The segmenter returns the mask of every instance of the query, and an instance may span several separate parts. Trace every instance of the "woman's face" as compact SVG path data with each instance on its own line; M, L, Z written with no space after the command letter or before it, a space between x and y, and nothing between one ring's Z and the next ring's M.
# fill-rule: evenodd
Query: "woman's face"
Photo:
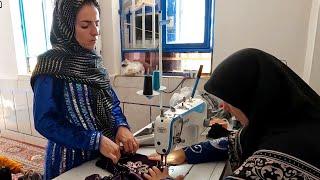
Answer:
M231 113L239 122L240 120L241 125L246 126L248 125L249 121L245 114L239 109L225 102L223 102L222 105L224 110Z
M98 9L93 5L84 5L79 11L76 18L75 33L76 40L77 40L80 45L84 48L89 50L93 50L95 47L96 42L98 38L99 33L99 22L100 22Z

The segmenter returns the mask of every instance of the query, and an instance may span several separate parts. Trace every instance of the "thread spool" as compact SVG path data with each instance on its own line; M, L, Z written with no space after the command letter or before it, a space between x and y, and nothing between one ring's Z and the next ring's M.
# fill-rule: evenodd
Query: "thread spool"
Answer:
M153 90L158 91L160 88L160 74L159 70L155 70L153 71L153 75L152 82Z
M152 76L150 75L145 75L144 78L144 82L143 95L153 95L152 82Z

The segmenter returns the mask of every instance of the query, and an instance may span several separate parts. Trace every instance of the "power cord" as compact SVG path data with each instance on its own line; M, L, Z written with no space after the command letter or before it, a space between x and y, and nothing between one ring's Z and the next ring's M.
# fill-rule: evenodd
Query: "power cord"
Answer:
M179 86L183 87L182 86L185 80L190 79L185 77L181 80L181 82L176 86L178 87L176 87L171 91L161 91L167 94L169 94L175 92L179 87Z

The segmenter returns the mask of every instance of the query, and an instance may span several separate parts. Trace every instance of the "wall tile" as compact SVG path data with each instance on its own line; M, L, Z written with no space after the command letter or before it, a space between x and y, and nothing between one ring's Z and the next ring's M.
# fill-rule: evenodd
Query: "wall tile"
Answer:
M29 117L29 113L27 96L26 91L14 91L14 97L15 109L16 117L17 121L18 131L26 134L30 134L31 136L31 126Z
M18 130L17 127L17 122L15 112L15 106L13 94L11 90L1 90L1 99L3 107L3 116L5 124L5 129L16 131Z

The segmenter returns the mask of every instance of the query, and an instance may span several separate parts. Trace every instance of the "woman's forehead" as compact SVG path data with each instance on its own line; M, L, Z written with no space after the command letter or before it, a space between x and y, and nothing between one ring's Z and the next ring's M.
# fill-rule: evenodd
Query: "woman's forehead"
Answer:
M77 21L82 21L95 22L99 20L99 12L97 8L93 5L84 5L79 11L77 14Z

